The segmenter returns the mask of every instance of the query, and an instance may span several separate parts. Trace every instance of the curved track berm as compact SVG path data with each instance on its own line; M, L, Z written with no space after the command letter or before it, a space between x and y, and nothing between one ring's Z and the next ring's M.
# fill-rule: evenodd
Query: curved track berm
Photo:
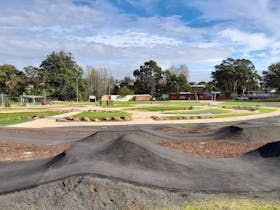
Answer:
M72 176L90 175L111 178L139 185L162 188L172 190L181 191L204 192L242 192L273 191L280 190L280 142L269 143L258 149L245 154L241 158L223 159L210 159L200 158L166 149L151 141L153 137L157 138L176 139L212 139L251 140L257 138L264 138L278 140L280 132L279 127L270 126L260 127L243 123L243 124L231 127L227 127L205 135L200 134L194 135L173 136L169 135L164 137L156 132L142 130L119 133L112 137L113 132L107 131L107 135L108 139L101 142L102 133L98 133L82 141L76 143L69 149L53 158L28 162L6 163L0 163L0 193L5 193L28 188ZM95 142L95 138L100 139Z

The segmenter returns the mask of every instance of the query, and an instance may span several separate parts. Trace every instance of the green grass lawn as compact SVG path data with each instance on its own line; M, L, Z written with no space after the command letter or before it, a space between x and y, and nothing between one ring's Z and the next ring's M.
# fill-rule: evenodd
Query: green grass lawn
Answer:
M117 111L113 111L115 112L85 112L78 114L77 114L72 117L82 119L86 117L90 119L91 120L96 120L94 119L102 120L106 118L112 119L113 118L120 118L122 117L131 118L131 115L129 113L125 112Z
M241 114L233 113L228 113L230 114L226 114L216 115L215 118L226 118L235 117L246 116L253 115L256 113L239 113Z
M179 112L166 112L163 114L174 114L178 115L199 114L217 114L230 113L231 111L232 110L220 109L205 109L201 110L195 110L191 111Z
M146 106L148 107L127 108L125 109L128 110L143 111L151 111L149 112L158 111L162 111L177 110L184 110L188 107L184 106Z
M195 102L177 101L130 101L124 102L116 101L113 106L109 106L110 108L114 108L115 107L119 108L124 107L131 107L139 105L152 105L169 106L186 106L184 107L191 106L204 106L205 104L206 103ZM108 107L108 106L104 106L104 107Z
M259 107L261 108L258 108L259 113L270 113L278 110L274 108L263 107Z
M32 117L38 117L51 116L61 114L66 112L58 111L35 111L33 112L22 112L4 113L0 113L0 126L6 126L8 125L20 123L30 121L32 120Z
M259 102L243 101L227 101L229 102L224 102L219 105L224 106L232 106L236 105L243 106L259 106L264 107L262 106L273 107L280 107L280 102Z

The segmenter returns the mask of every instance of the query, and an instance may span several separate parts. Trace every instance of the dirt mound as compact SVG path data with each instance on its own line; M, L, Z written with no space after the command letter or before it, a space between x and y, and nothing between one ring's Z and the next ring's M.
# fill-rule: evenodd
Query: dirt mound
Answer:
M258 156L264 158L276 158L280 160L280 141L278 141L276 142L268 143L261 147L255 150L249 152L244 155L244 157L254 156Z
M220 134L219 138L221 138L240 141L270 141L268 142L274 141L278 141L280 138L280 130L278 126L268 125L260 125L244 123L242 123L235 126L230 126L221 130L221 131L216 133L216 134Z
M224 127L219 129L208 132L189 133L185 134L182 131L180 134L176 133L174 134L161 132L157 130L144 129L141 131L150 135L158 137L164 140L169 140L192 141L223 140L241 141L268 142L276 141L280 140L280 131L279 127L271 124L257 123L252 123L244 122L246 123L241 123L231 126Z
M135 134L125 134L113 140L95 143L86 141L77 143L69 149L57 156L49 159L26 162L8 163L0 163L0 193L4 193L28 188L68 177L87 175L106 177L116 180L121 180L129 183L172 190L184 191L229 192L268 191L280 189L280 183L279 176L280 170L278 157L270 158L262 158L256 157L249 159L244 158L226 159L204 159L166 149L153 142L146 139L146 132L139 131Z

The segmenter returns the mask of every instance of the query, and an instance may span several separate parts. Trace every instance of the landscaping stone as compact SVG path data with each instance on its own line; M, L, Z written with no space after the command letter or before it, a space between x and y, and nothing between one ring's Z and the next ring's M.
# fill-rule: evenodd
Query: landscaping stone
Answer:
M73 121L74 118L72 116L68 116L67 115L66 120L71 121Z
M91 121L90 120L88 117L84 117L80 120L87 122Z
M67 122L67 119L63 118L60 118L56 119L56 122Z

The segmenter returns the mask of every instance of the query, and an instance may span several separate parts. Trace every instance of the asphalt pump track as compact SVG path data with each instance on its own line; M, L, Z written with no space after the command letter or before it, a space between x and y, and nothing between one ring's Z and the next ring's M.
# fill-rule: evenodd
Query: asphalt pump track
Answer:
M278 126L244 123L233 126L225 127L209 133L201 134L188 134L178 135L164 134L155 130L142 129L122 131L110 130L98 132L73 144L71 148L52 158L25 162L16 162L12 163L0 162L0 193L3 194L31 188L40 185L69 177L89 175L95 177L104 177L137 185L176 191L231 193L280 191L280 130ZM157 141L184 140L214 140L248 141L260 140L267 140L271 142L253 151L247 153L238 158L221 158L209 159L197 157L167 149L157 144Z

